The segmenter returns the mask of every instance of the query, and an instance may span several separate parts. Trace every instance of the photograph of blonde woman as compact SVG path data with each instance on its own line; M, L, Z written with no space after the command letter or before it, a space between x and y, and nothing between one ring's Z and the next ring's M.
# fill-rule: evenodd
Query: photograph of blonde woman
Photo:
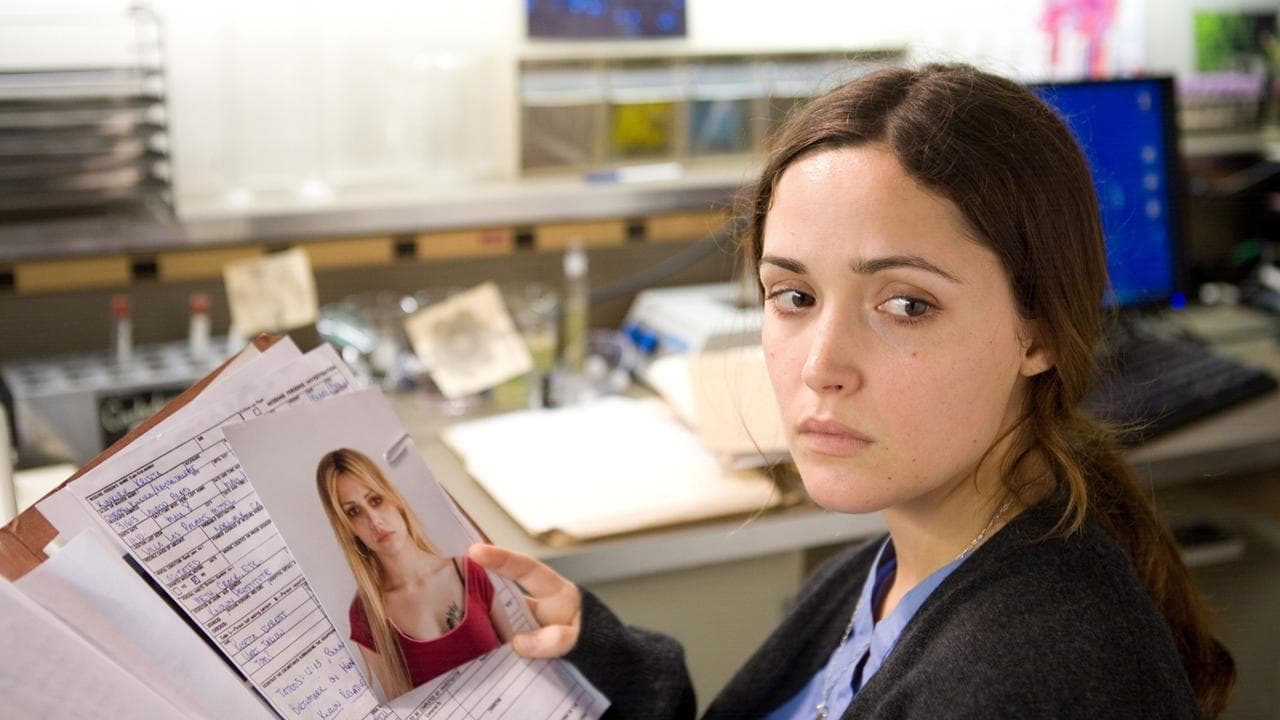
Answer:
M432 544L416 513L379 465L371 457L351 448L340 448L323 455L315 469L316 489L334 534L355 579L356 591L349 608L350 637L387 699L394 698L506 643L514 633L484 569L468 558L443 555Z
M270 517L242 545L270 549L277 531L303 575L313 603L301 600L287 613L249 624L249 632L270 633L284 647L299 637L325 645L319 666L298 671L322 675L330 689L324 711L338 703L362 716L378 702L403 718L429 710L441 716L480 717L495 701L519 708L519 717L563 717L554 709L568 702L578 708L568 718L598 718L608 701L559 663L532 663L519 658L509 639L538 625L517 584L466 559L467 549L485 536L438 481L380 388L366 388L261 416L226 428L227 441Z

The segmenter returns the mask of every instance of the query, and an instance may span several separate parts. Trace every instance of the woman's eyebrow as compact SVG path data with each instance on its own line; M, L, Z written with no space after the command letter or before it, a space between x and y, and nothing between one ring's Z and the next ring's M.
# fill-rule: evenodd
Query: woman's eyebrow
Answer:
M804 265L796 260L772 255L762 255L759 261L761 265L768 264L776 266L784 270L798 274L805 274L807 271Z
M953 283L963 284L961 280L919 256L911 255L896 255L860 260L851 263L850 268L857 274L872 274L883 270L901 268L914 268L935 274Z
M896 255L879 258L874 258L856 261L850 264L850 268L857 274L871 274L888 269L903 268L914 268L935 274L953 283L964 284L960 279L921 257L913 255ZM797 274L806 274L807 270L805 264L793 259L771 255L763 255L760 260L760 265L769 264Z

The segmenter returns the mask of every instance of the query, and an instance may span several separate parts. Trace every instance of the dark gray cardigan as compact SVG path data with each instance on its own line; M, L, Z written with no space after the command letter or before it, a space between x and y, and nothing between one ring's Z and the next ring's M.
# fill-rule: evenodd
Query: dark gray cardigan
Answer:
M856 696L843 718L1199 718L1199 709L1169 631L1120 548L1092 522L1067 539L1042 539L1059 518L1061 503L1049 500L1020 514L984 544L933 592L905 629L885 663ZM830 558L812 574L779 627L732 678L706 711L705 718L759 718L792 697L825 663L842 634L880 543L879 539ZM584 590L581 639L568 657L613 703L606 718L691 718L697 709L680 645L669 637L623 625L598 599Z

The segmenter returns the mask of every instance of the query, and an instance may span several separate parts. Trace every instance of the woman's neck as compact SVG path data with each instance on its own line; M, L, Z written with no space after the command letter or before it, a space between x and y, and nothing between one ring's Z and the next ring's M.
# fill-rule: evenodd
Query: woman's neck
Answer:
M410 545L397 553L379 556L383 574L382 583L382 591L391 591L419 583L427 578L437 570L443 559L415 545Z
M882 511L895 549L897 568L889 590L876 614L877 619L889 614L903 596L931 574L946 565L977 550L1026 507L1023 503L1033 504L1051 490L1050 474L1042 462L1032 459L1022 470L1038 480L1022 484L1015 498L999 474L967 476L937 491ZM989 467L999 467L1003 464L993 462Z
M937 570L974 550L997 532L1019 509L1009 502L1010 494L997 477L976 483L970 476L941 491L917 498L910 502L888 508L882 511L893 542L897 565L896 571L881 605L874 610L878 620L890 614L904 595Z
M974 492L933 500L922 500L909 506L898 506L886 509L884 514L894 545L897 561L896 579L913 587L933 572L956 559L977 541L981 543L990 537L1013 514L1010 507L1003 513L998 512L1007 499L1002 487L999 492L979 494Z

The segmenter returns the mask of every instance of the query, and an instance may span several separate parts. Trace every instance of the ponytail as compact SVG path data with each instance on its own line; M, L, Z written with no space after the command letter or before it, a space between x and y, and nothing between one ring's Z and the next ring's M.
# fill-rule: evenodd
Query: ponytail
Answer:
M1215 718L1223 712L1236 680L1235 664L1228 650L1210 633L1209 611L1172 534L1160 518L1151 498L1144 492L1108 428L1073 409L1062 419L1053 418L1053 397L1058 394L1044 387L1031 390L1030 401L1032 405L1029 420L1038 454L1047 462L1058 485L1067 489L1068 504L1053 534L1065 537L1077 531L1087 519L1092 519L1125 551L1146 590L1168 626L1204 717Z

